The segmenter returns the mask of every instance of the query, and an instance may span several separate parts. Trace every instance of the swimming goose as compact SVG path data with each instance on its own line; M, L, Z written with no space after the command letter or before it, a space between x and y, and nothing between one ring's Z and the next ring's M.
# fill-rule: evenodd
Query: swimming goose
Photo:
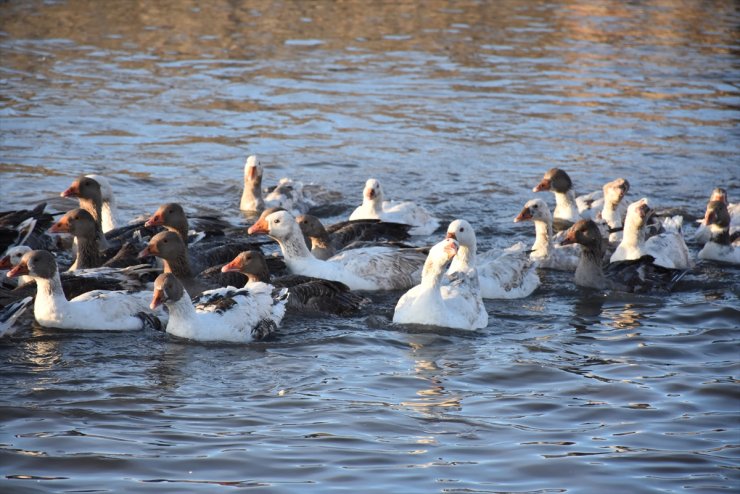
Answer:
M713 190L708 203L715 201L723 202L726 206L730 217L729 231L732 240L740 234L740 203L729 203L726 190L719 187ZM693 240L703 244L705 244L709 241L712 234L708 227L706 214L701 220L696 220L699 224L693 236Z
M564 246L553 243L552 218L547 204L542 199L532 199L526 203L514 222L533 220L536 236L534 244L531 248L530 259L537 262L539 268L567 271L574 271L579 263L580 255L580 249L576 246Z
M610 263L605 273L602 267L606 240L604 239L598 226L591 220L580 220L568 230L562 244L568 245L577 243L581 245L582 251L579 264L576 269L574 279L576 284L583 287L639 293L655 290L670 290L688 271L665 268L654 263L654 258L648 254L633 260L618 261Z
M691 267L691 260L681 230L682 217L679 216L663 220L665 232L651 237L645 241L645 224L652 212L647 198L643 198L629 205L625 221L622 240L610 258L610 262L638 259L645 255L651 255L655 260L655 264L663 267L677 269L687 269Z
M369 300L351 292L347 286L340 282L298 275L287 275L271 279L269 270L264 256L259 250L241 252L234 260L223 266L222 271L227 272L239 272L247 277L246 289L257 283L269 283L277 289L287 289L289 294L286 307L288 313L350 315L358 312Z
M294 217L288 211L277 211L259 220L247 230L250 234L261 233L267 234L279 243L285 263L290 273L342 282L353 290L394 290L408 288L418 283L425 258L424 254L414 249L394 249L386 247L373 247L344 251L325 261L316 259L308 249Z
M9 247L27 245L33 249L52 249L56 243L45 232L54 221L53 216L45 211L46 203L40 203L31 210L12 210L0 212L0 251L6 251Z
M452 238L446 238L431 248L425 262L421 282L409 290L401 296L394 309L393 322L397 324L419 324L467 330L473 330L485 327L487 323L487 313L484 318L478 310L482 303L479 292L476 296L465 292L469 285L443 284L446 267L458 251L458 242Z
M282 320L285 310L285 293L276 298L272 297L273 287L262 282L251 287L238 289L229 287L205 292L193 302L178 278L171 273L163 273L155 279L151 308L155 309L164 303L170 312L166 328L167 333L183 338L200 341L217 341L245 343L264 338L276 330Z
M488 326L488 315L482 299L481 282L476 263L475 250L475 239L473 239L473 249L469 248L456 239L460 236L468 245L471 241L464 236L468 232L473 233L472 226L465 220L457 219L450 223L447 230L446 237L455 240L458 244L457 252L448 269L443 284L449 286L450 293L456 292L459 297L467 300L467 304L472 310L470 315L477 312L477 318L471 321L476 328Z
M85 293L69 300L65 296L55 258L48 251L34 250L24 255L20 263L8 273L9 278L26 273L36 281L37 291L34 306L34 315L40 326L67 329L96 330L134 330L156 325L157 320L153 318L147 304L152 292L142 292L130 293L122 291L109 291L99 290ZM157 316L165 316L162 312Z
M80 208L84 209L94 218L96 225L96 232L100 248L104 250L110 247L102 229L102 194L100 185L95 179L85 176L81 176L74 181L70 186L61 193L61 197L74 197L78 198Z
M106 233L119 227L122 222L118 219L117 201L111 185L108 179L102 175L94 174L89 174L85 176L96 181L100 185L102 203L101 208L101 223L102 231Z
M536 272L536 263L529 259L525 246L520 242L506 249L494 249L476 255L477 243L475 232L468 222L463 220L456 220L451 223L447 231L448 238L453 238L459 242L458 252L451 264L448 274L465 270L469 265L477 268L482 298L492 299L512 299L525 297L531 294L540 284L540 280Z
M363 203L356 208L350 216L349 220L372 219L377 219L388 222L407 224L413 227L408 233L412 235L428 235L434 232L439 226L439 220L431 215L431 213L421 206L409 201L398 202L394 201L384 201L382 189L380 183L377 179L372 178L367 180L363 192Z
M244 169L244 187L240 203L240 209L244 211L260 212L267 207L278 207L290 211L295 215L307 212L315 204L306 197L302 183L286 178L282 178L274 189L264 197L262 188L263 168L259 159L256 155L252 155L247 158Z
M312 254L319 259L325 260L333 256L339 251L351 245L363 247L365 242L382 243L404 240L409 237L410 225L373 220L357 220L340 222L325 228L319 219L314 215L299 215L296 219L304 236L310 237Z
M533 188L533 192L552 191L556 200L556 206L553 212L553 227L557 232L566 229L581 218L583 214L590 217L594 208L599 208L603 202L602 191L595 191L587 195L576 197L572 182L569 176L564 170L557 168L551 168L544 175L540 183Z
M717 261L736 265L740 265L740 243L735 243L731 242L730 230L731 218L726 204L721 201L711 201L708 205L704 219L704 223L710 232L710 238L701 250L698 255L700 259Z
M603 207L599 216L607 225L612 230L619 230L613 231L609 234L609 241L615 243L619 242L622 237L621 229L623 226L627 211L627 204L623 200L624 196L629 190L630 184L625 178L619 178L607 183L603 187Z

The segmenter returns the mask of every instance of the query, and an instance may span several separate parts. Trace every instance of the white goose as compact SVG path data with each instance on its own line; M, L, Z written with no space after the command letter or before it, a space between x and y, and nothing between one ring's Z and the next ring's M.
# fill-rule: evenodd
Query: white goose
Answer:
M277 207L299 214L307 212L311 205L307 203L303 194L303 184L287 178L281 179L275 189L263 197L262 182L264 170L259 159L256 155L249 155L244 167L244 187L239 209L246 211L261 211L266 208Z
M623 200L624 196L629 190L630 184L625 178L619 178L607 183L603 187L603 207L600 214L600 218L605 222L610 229L615 229L623 227L627 211L627 204ZM609 234L609 241L616 243L620 241L622 237L622 231L616 231Z
M150 326L158 326L159 321L151 315L147 304L152 292L129 293L122 291L110 291L98 290L82 294L68 301L64 294L56 261L52 254L47 251L35 250L25 254L18 265L8 273L9 278L26 273L36 281L37 291L34 307L34 315L40 326L67 329L94 330L135 330ZM156 316L165 316L162 312Z
M488 314L483 302L478 269L475 263L475 252L465 247L461 248L458 241L458 248L449 268L444 284L449 286L450 296L454 295L467 301L467 305L471 308L467 313L468 317L475 328L485 327L488 323ZM471 225L465 220L457 219L450 223L447 231L446 238L454 239L457 243L457 236L462 236L467 231L473 231Z
M276 240L281 248L286 266L291 273L342 282L353 290L389 290L406 289L418 283L425 258L424 254L414 249L395 249L387 247L369 247L345 251L325 261L316 259L308 249L299 226L292 215L286 211L278 211L261 218L249 228L248 234L264 233Z
M624 227L622 240L610 258L610 262L638 259L644 255L650 255L654 257L654 264L667 268L680 269L687 269L691 267L691 262L688 250L681 231L682 217L667 218L662 222L666 232L651 237L645 242L645 229L646 221L652 211L646 198L643 198L629 205Z
M506 249L500 250L490 250L476 257L477 244L475 232L468 222L463 220L457 220L452 222L448 228L447 237L456 239L459 244L458 253L453 261L448 273L464 270L468 266L473 266L477 268L482 298L492 299L514 299L528 296L539 286L540 280L536 272L536 263L529 259L524 244L520 242Z
M439 220L423 207L409 201L398 202L394 201L384 201L382 189L380 183L377 179L372 178L367 180L363 192L363 203L356 208L350 216L349 220L378 219L383 221L407 224L414 227L408 232L412 235L431 235L439 226Z
M534 244L531 248L530 259L537 262L539 268L567 271L575 271L580 259L580 249L575 245L562 245L553 243L552 218L547 204L542 199L532 199L526 203L514 222L533 220L536 236Z
M19 264L24 255L32 250L29 246L21 245L19 246L9 247L4 257L0 259L0 269L7 270L11 269ZM27 275L19 275L17 282L17 286L25 285L34 279Z
M698 255L700 259L717 261L736 265L740 265L740 244L731 242L730 231L731 218L726 204L721 201L711 201L708 205L704 220L710 233L710 238L701 250Z
M432 247L425 262L421 283L408 291L399 299L394 311L393 322L399 324L419 324L468 330L473 330L486 327L488 318L486 313L483 318L479 311L482 301L479 294L474 294L467 291L470 286L464 283L460 284L443 285L443 279L446 266L458 252L458 242L451 238L447 238Z
M277 329L285 313L286 298L282 292L276 299L272 297L273 286L265 283L254 283L248 288L238 288L230 287L206 291L193 302L175 275L165 272L155 279L151 308L155 309L163 303L168 307L169 315L166 331L178 337L201 341L219 341L244 343L263 338Z

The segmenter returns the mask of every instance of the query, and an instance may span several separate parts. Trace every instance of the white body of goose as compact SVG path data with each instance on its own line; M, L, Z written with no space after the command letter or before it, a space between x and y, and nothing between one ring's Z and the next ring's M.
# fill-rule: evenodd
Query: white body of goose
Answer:
M645 255L651 255L655 259L654 264L667 268L678 269L687 269L691 267L691 263L688 250L681 231L682 217L678 216L671 218L667 218L662 222L666 232L654 236L645 241L645 225L648 214L651 210L647 198L643 198L629 205L624 227L622 240L610 258L610 262L638 259Z
M475 233L470 225L463 220L455 220L448 229L448 236L452 233L459 244L458 253L452 261L448 274L465 270L467 266L475 266L477 270L482 298L491 299L514 299L528 296L539 286L540 280L536 272L536 263L530 260L524 244L520 242L508 248L501 250L491 250L476 256L477 242Z
M408 232L412 235L431 235L439 226L439 220L423 207L409 201L400 202L388 201L383 201L383 194L381 186L377 179L368 179L363 190L363 203L356 208L350 216L349 220L374 219L390 222L407 224L414 227Z
M603 185L603 206L600 215L600 219L603 220L610 229L619 229L623 227L627 211L627 204L623 200L625 195L629 190L630 185L626 179L620 178ZM616 231L609 234L609 242L618 243L622 238L622 231Z
M143 292L129 293L121 291L111 291L97 290L83 294L68 301L64 294L56 262L52 255L46 251L31 251L25 255L19 264L9 273L10 277L20 274L29 274L37 282L37 292L34 304L34 316L41 326L68 329L95 330L133 330L145 328L151 319L140 315L140 313L149 314L148 302L152 292Z
M535 226L536 239L531 249L530 258L541 268L565 271L575 271L580 259L580 248L575 245L568 245L564 246L553 243L552 218L547 204L542 199L532 199L526 203L514 222L532 220Z
M206 291L193 302L175 276L170 273L163 273L155 281L151 307L156 309L162 302L168 306L169 318L166 330L170 334L183 338L200 341L217 341L246 343L262 338L275 331L281 322L285 312L285 296L274 299L272 295L273 286L265 283L254 283L248 288L238 288L230 287Z
M467 330L473 330L485 327L488 319L487 314L481 314L482 301L479 293L470 293L471 286L466 282L443 285L445 269L450 260L457 253L458 242L451 238L447 238L432 247L425 262L421 283L408 291L399 299L394 311L393 322L399 324L419 324Z
M325 261L317 259L308 250L299 226L292 215L286 211L277 211L262 218L249 228L249 234L264 233L275 239L280 245L286 266L291 273L342 282L353 290L388 290L407 289L419 282L425 255L413 249L396 249L385 247L371 247L345 251Z

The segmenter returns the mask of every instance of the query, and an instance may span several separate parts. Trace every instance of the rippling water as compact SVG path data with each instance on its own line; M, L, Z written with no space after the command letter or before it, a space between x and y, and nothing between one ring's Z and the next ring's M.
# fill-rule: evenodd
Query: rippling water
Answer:
M632 200L647 194L658 206L677 207L691 217L701 215L711 189L722 184L738 200L739 13L734 1L609 1L387 2L221 1L79 2L10 1L0 6L0 151L1 208L28 207L45 198L60 212L74 205L56 197L79 173L100 172L111 178L124 217L152 213L162 201L180 200L192 211L223 211L231 221L247 224L237 210L244 157L257 152L267 166L266 183L288 176L343 191L346 211L359 202L363 182L372 175L382 180L389 196L422 201L443 218L465 217L477 226L483 247L531 239L532 226L511 223L544 171L554 165L568 170L582 193L621 175L630 179ZM351 489L361 492L726 492L740 489L738 354L740 271L701 263L673 295L663 296L600 295L576 289L567 273L542 272L543 286L526 300L488 302L490 327L477 333L408 330L389 323L398 293L374 294L373 313L350 319L288 319L274 340L245 346L195 344L152 333L89 333L28 328L0 342L0 488L7 492L175 492L257 488L278 493Z

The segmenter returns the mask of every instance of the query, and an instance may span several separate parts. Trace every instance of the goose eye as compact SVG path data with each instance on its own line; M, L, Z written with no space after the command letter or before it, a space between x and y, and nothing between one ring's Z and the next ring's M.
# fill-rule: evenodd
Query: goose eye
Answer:
M534 205L533 206L534 209L538 209L538 205L536 204Z
M173 214L174 212L171 208L168 212L168 214Z
M168 243L168 241L169 240L165 239L164 238L163 243Z
M274 224L279 224L280 222L280 220L279 219L275 219L274 222Z
M464 226L463 228L462 226L459 231L462 232L466 231L465 230Z

